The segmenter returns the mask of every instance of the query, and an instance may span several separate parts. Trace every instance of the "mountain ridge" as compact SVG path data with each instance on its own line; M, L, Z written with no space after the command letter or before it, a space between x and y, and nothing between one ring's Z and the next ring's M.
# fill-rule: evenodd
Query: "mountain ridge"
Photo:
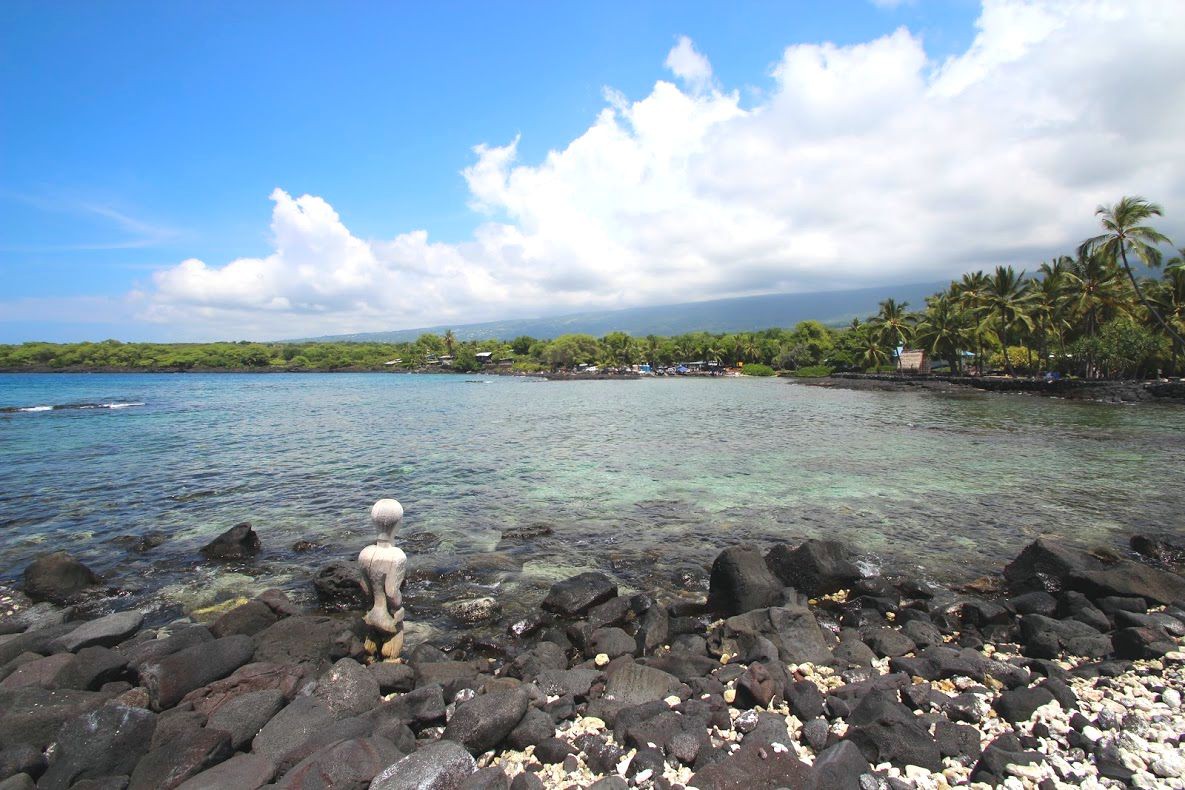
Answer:
M522 334L545 340L568 332L601 336L613 331L623 331L633 336L682 334L699 330L715 333L751 331L774 327L790 327L802 320L817 320L832 327L845 324L855 317L863 318L876 312L879 303L888 298L905 301L915 308L922 308L924 298L948 287L946 281L819 292L773 294L611 310L589 311L537 318L514 319L458 325L449 325L303 338L290 342L411 342L424 333L441 334L451 328L458 340L509 340Z

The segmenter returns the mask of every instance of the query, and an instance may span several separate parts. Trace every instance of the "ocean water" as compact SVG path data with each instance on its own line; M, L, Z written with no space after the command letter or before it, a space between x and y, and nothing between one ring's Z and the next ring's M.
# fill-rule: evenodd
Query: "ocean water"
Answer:
M511 609L535 605L552 580L586 569L605 569L628 589L703 588L710 559L727 544L823 537L845 538L869 553L872 563L956 582L998 569L1033 537L1044 534L1122 549L1133 530L1185 534L1185 408L1165 405L1117 406L1008 395L844 391L758 378L556 382L507 377L357 374L43 374L0 374L0 583L15 584L27 562L46 550L67 549L107 577L113 609L138 604L163 618L276 585L312 604L311 574L328 560L352 557L372 539L368 508L378 497L397 497L407 512L400 540L412 561L409 608L424 620L448 628L439 608L448 600L493 593ZM242 520L253 523L265 547L255 562L205 563L197 550L214 536ZM503 529L549 526L553 534L527 541L501 540ZM165 543L147 552L134 550L136 536L163 532ZM311 551L292 550L299 539L319 544Z

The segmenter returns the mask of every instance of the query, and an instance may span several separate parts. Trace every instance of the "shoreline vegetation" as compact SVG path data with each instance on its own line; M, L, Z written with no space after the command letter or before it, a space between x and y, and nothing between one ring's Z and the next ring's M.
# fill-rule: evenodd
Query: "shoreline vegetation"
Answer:
M1185 377L1185 248L1176 249L1166 262L1160 248L1172 243L1145 223L1163 214L1160 207L1139 197L1126 197L1113 206L1097 209L1105 234L1084 241L1075 252L1041 264L1033 275L1010 266L968 273L914 311L908 303L884 300L876 314L837 329L809 319L791 327L728 333L695 332L669 337L611 332L600 338L576 333L543 340L524 335L510 340L461 341L453 333L425 334L412 343L328 342L227 342L186 344L101 342L0 344L0 372L401 372L514 373L566 378L624 377L662 371L689 373L706 370L813 378L838 373L895 373L902 367L902 350L924 351L928 370L943 375L981 377L996 373L1015 378L1127 380ZM1131 260L1141 261L1148 276L1136 276Z

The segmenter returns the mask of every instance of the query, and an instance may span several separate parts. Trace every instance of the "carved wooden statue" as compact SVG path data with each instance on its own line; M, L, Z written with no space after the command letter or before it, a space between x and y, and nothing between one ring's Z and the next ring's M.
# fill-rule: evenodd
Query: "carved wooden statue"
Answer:
M381 652L384 658L397 658L402 650L404 639L404 610L402 604L401 588L406 572L406 554L391 542L403 519L403 508L395 499L382 499L375 503L370 513L378 534L376 543L363 549L359 556L362 575L361 585L373 602L363 621L373 629L382 645Z

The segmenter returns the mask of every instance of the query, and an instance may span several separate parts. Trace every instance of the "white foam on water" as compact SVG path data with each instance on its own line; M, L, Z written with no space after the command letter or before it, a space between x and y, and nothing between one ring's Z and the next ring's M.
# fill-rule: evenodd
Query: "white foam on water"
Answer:
M23 412L34 412L51 411L54 407L47 405L41 405L37 406L19 408L18 411Z
M114 402L112 403L99 404L101 408L118 409L142 406L147 405L143 402Z

